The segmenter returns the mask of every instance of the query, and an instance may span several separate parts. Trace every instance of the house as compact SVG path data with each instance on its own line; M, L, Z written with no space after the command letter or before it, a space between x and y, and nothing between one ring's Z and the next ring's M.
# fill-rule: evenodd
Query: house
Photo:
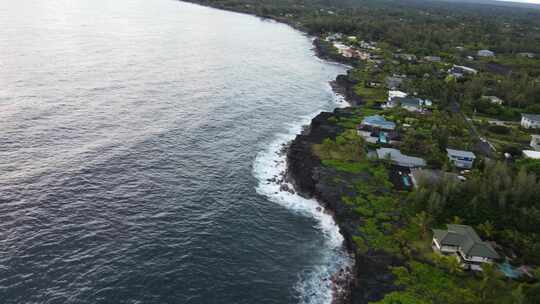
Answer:
M363 119L360 126L367 129L372 130L376 129L388 131L392 131L396 128L396 124L394 122L386 120L383 116L377 115L371 115L373 116L368 116Z
M527 129L534 128L540 128L540 114L528 114L522 113L521 125L522 127Z
M495 53L489 50L480 50L477 52L477 56L480 57L494 57L495 55Z
M329 35L328 35L325 40L328 41L334 41L341 40L343 37L344 36L340 33L334 33Z
M424 100L416 97L393 97L384 105L388 108L392 108L398 106L402 108L412 112L421 112L423 111L425 106L430 106L432 102L428 100Z
M462 268L471 270L482 271L481 265L485 263L492 263L501 257L489 243L482 241L473 228L467 225L448 224L446 230L433 229L433 238L432 243L434 251L444 254L455 254L460 262Z
M392 99L393 98L398 97L403 98L408 96L408 94L404 92L397 90L389 90L388 93L388 99L389 103Z
M403 53L399 54L394 54L394 58L403 60L408 61L416 61L417 59L417 57L413 54L406 54Z
M376 150L378 158L382 160L388 160L394 164L399 166L411 168L422 167L426 166L426 162L423 158L414 157L402 154L399 150L391 148L380 148Z
M527 150L523 150L523 155L525 158L534 159L540 159L540 153L539 151Z
M441 62L441 57L437 56L425 56L423 59L428 62Z
M474 75L478 73L478 71L472 68L471 68L464 66L455 65L450 69L449 68L448 73L453 76L457 78L461 78L465 76L466 74L470 74Z
M431 186L437 185L440 181L445 180L456 181L456 182L460 180L458 175L454 173L446 172L440 170L428 169L415 169L411 171L410 176L413 184L415 188L418 188L420 185Z
M531 135L531 139L530 146L536 151L540 151L540 135Z
M449 160L453 163L455 167L464 169L468 169L472 168L475 158L474 152L458 150L450 149L446 149Z
M482 99L488 100L489 102L493 104L502 105L504 101L498 97L496 96L482 96Z

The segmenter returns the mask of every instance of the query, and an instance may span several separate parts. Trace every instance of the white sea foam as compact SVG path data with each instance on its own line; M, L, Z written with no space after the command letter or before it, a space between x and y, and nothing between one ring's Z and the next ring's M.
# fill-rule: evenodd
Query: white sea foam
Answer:
M328 304L332 303L333 286L331 277L341 269L351 265L352 261L343 246L343 237L340 233L339 229L332 216L324 211L316 200L303 198L297 194L282 190L282 185L285 184L292 189L292 185L283 180L287 165L286 156L281 152L284 146L294 139L301 131L303 126L308 124L318 113L304 117L296 123L290 125L288 132L277 135L274 141L263 151L258 154L254 163L253 174L259 181L257 192L266 196L271 200L283 206L300 215L314 218L317 222L317 228L321 230L325 239L323 251L323 263L307 272L299 274L298 283L294 287L298 293L301 304ZM346 106L341 98L335 95L335 100L338 106Z

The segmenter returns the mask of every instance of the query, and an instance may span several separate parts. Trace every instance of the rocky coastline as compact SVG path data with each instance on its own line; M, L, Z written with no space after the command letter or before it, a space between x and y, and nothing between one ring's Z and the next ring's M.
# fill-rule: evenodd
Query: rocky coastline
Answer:
M363 100L354 90L355 83L345 74L337 76L330 84L334 92L344 98L351 106L347 108L338 108L331 112L322 112L312 119L311 123L288 145L284 146L281 152L286 154L287 170L281 178L282 185L293 184L294 190L285 185L280 191L296 192L305 197L316 199L326 211L332 214L344 238L344 245L354 260L354 264L351 269L342 269L331 277L334 297L332 304L366 304L370 302L381 300L386 294L396 290L389 266L400 265L400 261L383 252L371 250L360 252L352 238L359 233L357 229L364 221L351 211L340 198L344 196L351 196L355 194L353 189L337 185L332 181L336 178L358 178L345 173L339 172L323 166L320 159L312 152L312 145L321 143L325 138L334 138L345 130L334 123L327 120L331 117L348 116L352 115L352 107L362 106ZM319 37L314 37L313 42L313 50L318 58L350 66L355 62L351 60L334 54L328 44ZM285 19L254 14L262 18L267 18L287 24L300 31L307 32L300 25L292 23ZM230 10L230 8L220 6L204 0L183 0L190 2L219 9ZM240 13L253 14L248 10L233 10Z
M314 118L308 128L294 139L287 152L287 181L294 185L296 192L306 197L317 199L325 209L332 213L344 239L346 248L354 259L354 264L352 272L352 279L348 282L341 282L349 292L340 294L341 299L336 299L336 303L348 303L361 304L381 300L385 294L395 290L393 279L389 266L402 264L387 253L370 250L360 253L352 237L359 234L357 229L364 221L351 211L342 200L342 196L355 196L355 190L333 182L336 178L344 179L363 178L369 177L339 172L323 166L321 162L313 152L312 145L321 143L325 138L334 138L344 130L327 118L353 115L351 108L337 109L332 112L323 112Z

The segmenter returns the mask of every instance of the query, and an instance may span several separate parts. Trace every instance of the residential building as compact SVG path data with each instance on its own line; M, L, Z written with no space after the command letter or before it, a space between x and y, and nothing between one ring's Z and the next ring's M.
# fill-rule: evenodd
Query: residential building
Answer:
M489 50L480 50L477 52L477 56L480 57L494 57L495 55L495 53Z
M522 113L521 125L522 127L527 129L536 128L540 128L540 114L528 114Z
M414 112L422 112L426 106L431 106L431 101L422 99L415 97L392 97L385 105L386 108L392 108L398 106L409 111Z
M527 150L523 150L523 155L525 158L534 159L540 159L540 151Z
M432 62L441 62L441 57L437 56L426 56L423 58L425 61Z
M482 99L486 99L487 100L491 102L489 103L501 105L505 102L503 100L496 96L482 96Z
M461 264L462 268L479 271L482 270L482 264L491 263L501 258L495 250L489 243L482 241L473 228L467 225L448 224L446 230L433 229L433 237L432 244L434 250L442 254L455 254L458 258Z
M530 146L536 151L540 151L540 135L531 135L531 139Z
M392 99L393 98L398 97L403 98L408 96L408 94L404 92L397 90L389 90L388 93L388 99L389 103Z
M377 115L371 115L373 116L368 116L363 119L361 123L361 127L363 127L367 128L371 130L376 129L388 131L392 131L396 128L396 124L394 122L386 120L383 116Z
M446 149L449 160L453 163L455 167L463 169L468 169L472 168L475 158L475 154L469 151L458 150L452 149Z
M394 58L403 60L408 61L416 61L417 59L417 57L413 54L408 54L403 53L399 54L394 54Z
M399 166L413 168L426 166L426 161L422 158L410 156L402 154L399 150L391 148L380 148L376 150L377 158L384 160L388 160L394 164Z
M472 68L464 66L455 65L450 69L449 68L448 72L451 76L452 75L457 78L461 78L468 74L474 75L478 73L478 71Z

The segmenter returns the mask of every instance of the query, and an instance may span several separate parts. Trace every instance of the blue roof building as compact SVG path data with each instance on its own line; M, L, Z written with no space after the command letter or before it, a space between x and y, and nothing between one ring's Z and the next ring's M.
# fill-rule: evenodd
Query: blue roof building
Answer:
M364 118L361 122L362 126L368 126L372 128L375 128L383 130L393 130L396 128L396 124L393 122L387 120L383 117L379 115L375 115L371 116L368 116Z

